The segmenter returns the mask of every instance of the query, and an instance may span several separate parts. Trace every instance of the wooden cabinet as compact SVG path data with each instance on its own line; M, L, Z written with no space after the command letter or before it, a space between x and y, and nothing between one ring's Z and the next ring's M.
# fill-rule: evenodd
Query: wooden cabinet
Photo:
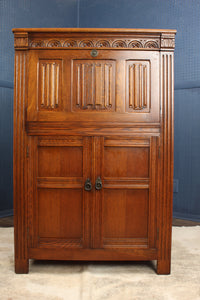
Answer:
M172 199L173 163L173 72L174 30L104 29L14 29L15 43L15 94L14 117L14 202L15 224L15 273L28 273L29 259L68 260L157 260L157 274L170 274Z

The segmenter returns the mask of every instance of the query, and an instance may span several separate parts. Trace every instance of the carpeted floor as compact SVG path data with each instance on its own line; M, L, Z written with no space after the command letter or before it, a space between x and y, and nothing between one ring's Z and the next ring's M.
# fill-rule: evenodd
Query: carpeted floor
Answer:
M62 299L71 300L162 300L200 300L200 226L194 227L173 227L172 275L165 276L157 275L154 270L154 266L151 262L143 263L78 263L56 262L37 262L31 261L29 274L23 275L17 275L14 273L13 248L13 228L0 228L0 299L3 300L35 299L40 300L58 300Z

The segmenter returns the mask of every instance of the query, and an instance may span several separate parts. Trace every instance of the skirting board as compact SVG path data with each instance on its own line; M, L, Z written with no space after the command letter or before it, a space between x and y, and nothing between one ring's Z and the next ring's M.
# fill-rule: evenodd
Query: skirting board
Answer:
M200 215L186 214L181 213L177 212L173 212L173 218L181 219L186 220L190 220L196 222L200 222Z
M13 216L13 209L8 209L10 210L6 210L0 211L0 218L6 217Z

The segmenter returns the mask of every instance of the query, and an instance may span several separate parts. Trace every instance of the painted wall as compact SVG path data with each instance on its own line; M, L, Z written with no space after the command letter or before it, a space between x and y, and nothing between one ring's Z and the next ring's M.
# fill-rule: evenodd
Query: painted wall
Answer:
M13 80L14 60L13 37L11 30L14 27L113 27L136 28L162 28L177 29L175 56L175 155L174 176L175 182L174 191L174 215L180 217L196 220L200 220L200 197L199 193L200 183L199 171L200 167L200 63L200 20L199 16L200 10L200 0L89 0L0 0L0 143L0 215L12 212L12 138Z

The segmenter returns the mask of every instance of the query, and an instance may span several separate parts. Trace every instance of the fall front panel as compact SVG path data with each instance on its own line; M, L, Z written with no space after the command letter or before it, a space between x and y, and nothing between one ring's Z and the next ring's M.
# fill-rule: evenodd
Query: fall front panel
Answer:
M31 55L29 61L27 121L81 121L85 122L89 120L93 122L159 122L160 107L159 98L159 83L158 79L159 71L159 53L152 51L118 51L113 50L107 51L98 49L96 57L92 57L92 51L84 49L83 51L75 50L64 50L60 51L52 50L46 50L45 53L37 50L31 51Z

